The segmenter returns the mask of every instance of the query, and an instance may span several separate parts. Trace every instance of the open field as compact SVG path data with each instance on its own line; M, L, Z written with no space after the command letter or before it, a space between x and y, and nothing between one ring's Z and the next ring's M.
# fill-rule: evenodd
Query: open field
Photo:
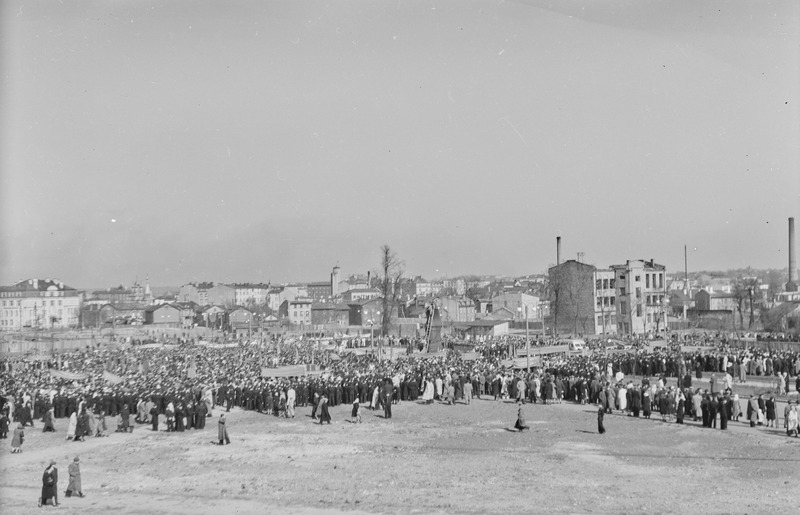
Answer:
M363 409L363 424L349 423L350 405L331 408L333 424L321 426L312 422L309 408L299 408L297 419L287 420L234 409L228 416L232 445L215 446L217 408L205 431L154 434L143 424L131 434L112 433L109 438L91 438L84 442L64 442L67 420L57 420L57 434L41 434L41 423L29 430L23 454L9 454L6 439L0 465L0 514L40 513L53 507L37 508L42 472L50 458L58 460L60 512L71 513L376 513L496 513L500 512L609 513L761 513L782 511L797 505L800 488L800 439L784 437L782 429L752 428L744 422L732 422L726 432L704 428L689 419L684 426L661 422L657 412L650 421L617 414L605 416L606 435L598 435L595 406L570 404L525 406L530 432L512 431L517 409L514 403L481 399L454 406L406 402L393 406L393 419L384 421L380 412ZM69 461L79 454L86 498L63 498Z

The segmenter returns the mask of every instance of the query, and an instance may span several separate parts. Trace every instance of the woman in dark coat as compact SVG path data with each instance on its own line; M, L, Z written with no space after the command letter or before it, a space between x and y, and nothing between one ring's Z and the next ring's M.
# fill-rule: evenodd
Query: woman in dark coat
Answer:
M56 462L52 460L44 472L42 480L42 492L38 505L40 508L43 504L47 504L50 499L53 499L53 506L59 506L57 498L57 490L58 474L57 469L55 466Z
M50 408L45 412L43 420L44 420L44 425L43 432L55 432L54 421L54 408Z
M74 441L85 441L85 436L90 435L89 418L85 408L77 418L76 431Z
M326 422L329 424L331 423L331 418L329 413L328 404L328 399L326 396L322 396L320 400L320 413L319 417L321 425Z

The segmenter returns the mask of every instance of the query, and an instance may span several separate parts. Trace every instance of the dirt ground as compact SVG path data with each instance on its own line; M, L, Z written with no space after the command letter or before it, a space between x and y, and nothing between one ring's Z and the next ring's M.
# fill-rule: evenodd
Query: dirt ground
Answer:
M131 434L113 433L107 438L91 438L84 442L64 442L67 420L57 420L57 433L41 434L41 423L28 430L23 454L9 454L10 440L4 441L0 464L0 514L37 513L56 509L65 513L267 513L327 515L345 513L695 513L760 513L793 511L800 497L800 439L785 437L782 428L783 404L779 409L779 429L752 427L743 422L732 422L728 431L705 429L690 419L684 426L661 422L657 413L649 420L617 414L605 416L606 435L597 434L596 408L588 404L526 405L524 409L531 430L520 434L512 429L518 409L513 402L474 399L472 405L424 405L407 401L393 407L393 419L385 420L380 412L363 409L363 424L349 422L350 406L331 408L333 424L321 426L310 419L310 408L300 408L292 421L234 409L228 416L232 445L215 446L217 408L205 431L152 433L144 424ZM60 507L36 508L42 473L49 459L58 461ZM80 455L85 498L64 498L68 464Z

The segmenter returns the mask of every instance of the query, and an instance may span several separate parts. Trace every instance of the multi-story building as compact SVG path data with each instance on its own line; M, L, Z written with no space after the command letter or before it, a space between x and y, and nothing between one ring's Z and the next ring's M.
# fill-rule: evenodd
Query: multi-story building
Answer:
M194 302L201 306L215 305L230 306L235 305L235 291L233 287L221 283L205 282L199 283L189 283L181 286L178 298L179 302Z
M279 311L279 317L286 319L291 325L301 325L310 326L312 322L312 313L311 315L312 300L308 298L297 298L290 300L285 300L281 305Z
M616 301L615 272L610 269L599 269L595 271L595 285L594 289L595 311L595 334L617 334L616 309Z
M380 291L374 288L368 288L364 289L352 289L347 291L342 294L343 301L347 303L363 300L368 300L376 298L380 296Z
M461 296L465 295L466 291L466 282L462 279L443 279L442 284L443 290L452 292L456 295Z
M475 320L475 304L471 299L446 296L437 299L436 301L440 307L440 316L443 321L460 322L471 322Z
M629 260L625 264L615 265L611 267L615 275L617 332L621 334L638 334L655 333L665 328L668 309L668 300L666 291L665 267L652 261L636 260Z
M258 283L230 284L234 291L234 304L239 306L260 305L266 304L267 300L267 295L270 289L270 285Z
M595 302L595 277L596 267L591 265L574 260L568 260L560 264L552 267L548 271L550 303L550 316L548 324L556 334L592 334L596 331Z
M540 319L541 315L538 297L519 291L512 291L498 294L491 299L493 312L503 308L508 309L512 314L512 320L529 320L535 320Z
M78 326L83 297L82 293L66 285L58 279L51 279L29 279L10 286L0 287L0 330L20 330L24 328L43 329L69 328Z
M320 281L318 282L312 282L307 284L307 292L309 297L316 301L321 301L330 300L332 297L332 283L325 281Z

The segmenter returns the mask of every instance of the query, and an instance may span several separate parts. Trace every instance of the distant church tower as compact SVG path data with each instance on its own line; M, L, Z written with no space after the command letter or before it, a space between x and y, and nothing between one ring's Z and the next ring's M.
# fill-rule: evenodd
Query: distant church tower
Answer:
M340 292L339 293L340 273L340 268L337 264L333 269L331 275L331 296L334 298L339 296Z

